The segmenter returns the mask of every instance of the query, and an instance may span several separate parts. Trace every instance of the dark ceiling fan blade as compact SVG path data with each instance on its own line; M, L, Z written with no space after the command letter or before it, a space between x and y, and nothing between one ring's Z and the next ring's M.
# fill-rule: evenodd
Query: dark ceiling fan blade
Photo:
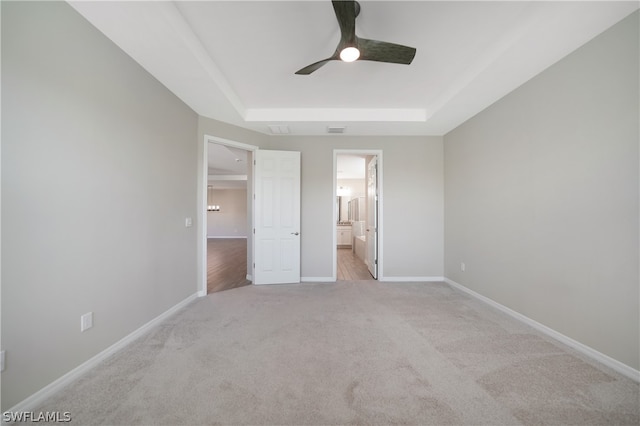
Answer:
M360 38L358 41L358 47L361 53L359 59L360 60L364 60L403 64L410 64L414 58L416 53L416 49L411 47L385 42Z
M349 43L354 43L356 39L355 30L356 8L356 2L352 0L346 1L336 0L332 0L332 2L341 32L341 39L340 44Z
M327 63L329 62L337 59L338 58L334 56L329 58L316 62L301 69L296 72L295 73L295 74L302 75L306 75L310 74L323 66Z
M346 62L351 62L355 60L363 60L403 64L411 64L416 54L415 48L387 42L358 38L356 34L355 21L360 12L360 4L354 0L331 0L341 33L340 41L333 55L329 58L319 61L301 69L294 74L308 75L325 65L329 61L341 59Z

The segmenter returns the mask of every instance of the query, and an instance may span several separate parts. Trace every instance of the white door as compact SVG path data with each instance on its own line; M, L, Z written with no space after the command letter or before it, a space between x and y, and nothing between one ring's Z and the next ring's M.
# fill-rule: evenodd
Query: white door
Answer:
M377 185L377 158L375 155L369 162L367 166L367 212L366 233L367 249L366 264L373 278L377 279L377 230L378 226L377 219L378 206Z
M255 164L255 189L254 267L253 275L255 284L300 283L300 152L286 151L256 150L254 154Z

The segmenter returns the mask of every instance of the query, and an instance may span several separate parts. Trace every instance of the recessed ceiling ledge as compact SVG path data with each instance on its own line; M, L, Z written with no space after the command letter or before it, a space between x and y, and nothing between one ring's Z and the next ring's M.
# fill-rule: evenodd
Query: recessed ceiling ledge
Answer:
M245 181L249 180L247 175L208 175L208 181Z
M426 122L428 118L427 110L418 108L411 109L405 108L283 108L261 109L251 108L246 110L244 118L246 122L260 122L264 121L287 122L321 122L325 121L342 122Z

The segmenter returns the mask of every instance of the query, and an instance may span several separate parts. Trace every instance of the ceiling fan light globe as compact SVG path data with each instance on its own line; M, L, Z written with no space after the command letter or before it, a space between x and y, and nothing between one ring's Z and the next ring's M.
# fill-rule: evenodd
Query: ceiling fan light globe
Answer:
M357 48L353 47L345 47L340 53L340 59L345 62L352 62L356 61L359 57L360 56L360 52Z

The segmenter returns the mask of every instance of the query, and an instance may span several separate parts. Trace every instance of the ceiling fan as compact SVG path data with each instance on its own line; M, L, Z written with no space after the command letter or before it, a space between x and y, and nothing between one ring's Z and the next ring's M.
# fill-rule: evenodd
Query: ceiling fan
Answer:
M299 70L294 74L303 75L309 75L330 61L339 60L346 62L352 62L358 60L365 60L410 65L416 53L415 48L405 46L387 42L366 39L357 37L355 33L355 20L360 11L360 4L353 0L344 1L340 0L332 0L333 7L337 18L341 33L341 38L336 50L331 57L314 63Z

